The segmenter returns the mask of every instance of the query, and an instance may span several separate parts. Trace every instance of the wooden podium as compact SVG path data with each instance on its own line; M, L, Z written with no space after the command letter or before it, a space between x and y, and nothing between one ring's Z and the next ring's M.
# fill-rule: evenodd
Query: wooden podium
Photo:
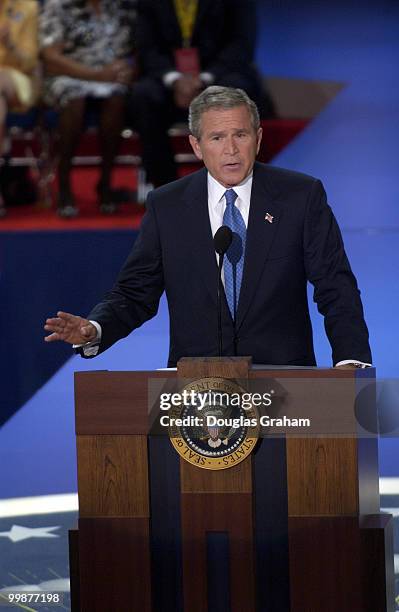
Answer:
M359 427L353 406L358 384L366 377L372 381L374 370L296 369L256 369L244 358L189 358L179 361L177 376L185 381L217 376L261 385L275 381L282 388L294 380L301 383L300 401L317 408L318 419L333 414L335 419L346 419L355 434L271 435L260 439L254 452L234 467L217 471L199 469L179 457L167 436L152 434L153 406L149 405L149 380L170 385L177 379L174 371L140 372L77 372L75 382L79 509L79 529L70 532L70 557L72 610L86 612L389 612L394 611L392 531L391 515L379 514L377 437L355 435ZM345 380L345 393L334 398L335 405L319 392L325 383Z

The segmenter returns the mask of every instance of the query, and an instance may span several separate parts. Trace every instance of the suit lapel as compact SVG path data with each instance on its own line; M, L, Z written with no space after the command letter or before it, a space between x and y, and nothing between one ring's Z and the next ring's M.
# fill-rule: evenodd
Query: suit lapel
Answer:
M164 5L165 0L161 0L160 5L160 14L165 17L165 27L169 30L175 31L174 32L173 40L179 41L178 46L182 46L182 38L181 29L178 20L175 7L173 0L166 0L166 8Z
M195 268L193 266L193 276L198 275L201 277L209 292L213 300L216 302L218 271L208 210L207 175L207 171L204 169L193 175L193 176L183 196L185 221L184 227L186 234L186 238L189 243Z
M239 300L237 315L236 330L241 326L249 308L260 279L269 252L276 235L283 209L275 203L266 183L263 168L255 163L251 197L250 211L249 215L243 276Z
M198 4L197 13L195 21L193 33L193 38L192 36L193 39L200 25L203 18L206 14L208 8L212 0L198 0Z

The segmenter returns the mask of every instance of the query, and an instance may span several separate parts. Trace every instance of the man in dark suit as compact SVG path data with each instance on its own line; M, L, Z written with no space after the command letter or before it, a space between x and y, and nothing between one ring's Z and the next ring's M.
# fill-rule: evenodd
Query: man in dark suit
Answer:
M185 356L210 356L218 354L216 297L217 291L217 261L212 237L221 225L228 225L233 230L233 242L227 253L223 271L225 291L222 302L223 354L228 355L252 355L254 363L298 365L315 365L306 287L309 280L315 287L314 297L325 320L325 328L332 347L333 365L371 365L371 355L359 292L345 253L340 232L325 195L321 182L307 175L255 163L262 135L256 106L242 90L211 86L199 95L190 105L190 141L196 155L205 162L205 169L150 192L140 233L112 291L85 319L61 312L56 317L47 320L45 329L51 332L46 341L62 340L83 346L84 357L106 349L156 314L161 294L166 291L170 315L170 343L169 366L174 366L179 358Z
M186 121L188 107L194 97L207 85L216 84L242 88L259 104L262 98L262 88L260 79L253 62L256 39L256 0L141 0L138 5L137 42L139 62L142 78L134 85L129 105L130 121L140 135L143 147L142 158L148 181L157 187L177 178L175 163L167 130L173 123Z

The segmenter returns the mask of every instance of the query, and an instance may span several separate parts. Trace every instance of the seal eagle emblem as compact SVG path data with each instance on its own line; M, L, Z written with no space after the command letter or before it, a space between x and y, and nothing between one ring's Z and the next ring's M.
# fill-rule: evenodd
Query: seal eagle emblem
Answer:
M233 467L245 459L253 451L259 436L259 421L257 412L254 406L246 404L245 410L242 406L240 399L246 392L237 382L222 378L210 377L200 379L187 384L180 392L187 391L190 395L192 401L181 406L173 406L170 411L170 425L168 431L171 442L174 447L181 457L193 465L204 469L217 470Z

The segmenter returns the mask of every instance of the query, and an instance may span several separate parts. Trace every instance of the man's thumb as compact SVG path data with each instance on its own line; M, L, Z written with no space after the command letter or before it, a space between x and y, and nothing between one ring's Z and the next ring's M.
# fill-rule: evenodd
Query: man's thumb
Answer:
M90 328L87 326L82 326L81 328L81 332L83 336L88 337L90 334Z

